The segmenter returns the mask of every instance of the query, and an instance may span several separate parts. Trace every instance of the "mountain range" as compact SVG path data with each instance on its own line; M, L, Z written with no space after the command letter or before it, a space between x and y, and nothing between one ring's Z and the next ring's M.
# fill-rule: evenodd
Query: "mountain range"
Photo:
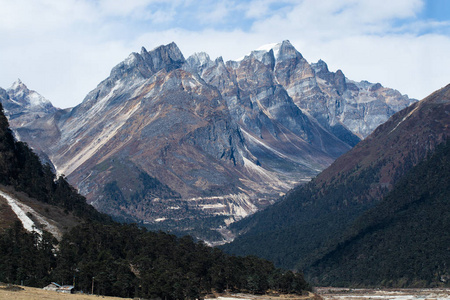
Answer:
M44 161L48 162L83 194L94 207L120 220L143 222L150 227L187 232L209 241L224 241L232 238L226 226L271 204L294 186L308 181L340 156L349 150L397 111L416 101L397 91L364 81L355 82L346 78L342 71L330 72L324 61L311 64L287 41L254 50L241 60L224 62L222 58L211 60L206 53L197 53L186 59L175 43L132 54L112 69L110 76L89 93L80 105L69 109L56 109L45 99L18 81L8 90L0 89L0 98L17 138L28 143Z
M51 282L74 283L68 289L82 293L89 291L93 294L126 298L165 299L170 300L203 298L208 294L225 292L262 294L267 292L289 294L305 294L312 289L301 274L275 268L272 263L255 257L238 257L227 255L217 249L195 241L189 235L179 238L161 231L151 232L132 224L119 224L106 215L98 212L61 177L56 178L48 165L43 165L36 154L25 144L14 139L0 103L0 258L0 281L8 286L8 291L14 293L21 290L12 284L42 288ZM312 294L307 299L317 298ZM3 293L8 299L12 296Z
M450 186L448 164L450 127L450 84L424 99L398 112L352 149L344 154L309 183L291 190L282 200L262 211L231 225L231 229L239 236L230 244L223 246L226 251L241 255L253 254L274 261L278 266L305 271L305 275L315 284L342 286L432 286L448 284L449 269L448 265L449 257L448 253L450 222L448 193Z

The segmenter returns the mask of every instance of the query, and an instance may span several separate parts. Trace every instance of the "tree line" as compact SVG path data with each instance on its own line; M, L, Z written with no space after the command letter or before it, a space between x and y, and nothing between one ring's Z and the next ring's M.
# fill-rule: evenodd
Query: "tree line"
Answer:
M180 237L162 232L152 232L134 225L119 224L85 223L74 228L59 242L46 232L40 239L36 233L26 233L19 221L14 226L5 231L0 237L0 281L31 286L43 287L53 281L63 284L75 284L75 289L90 293L93 286L95 294L113 296L170 299L199 299L212 292L243 292L260 294L269 291L298 294L310 289L302 274L275 268L271 262L253 256L241 257L228 255L220 250L195 241L189 236Z
M162 232L151 232L137 226L115 223L107 216L98 212L62 177L56 179L49 165L43 166L38 157L26 144L15 140L0 106L0 184L11 186L37 200L62 208L80 218L83 223L66 232L59 243L50 233L44 231L43 236L25 231L20 221L15 222L12 226L0 232L0 282L42 287L53 281L63 284L75 284L75 289L86 292L91 292L94 286L94 293L110 296L173 299L198 299L208 293L225 291L263 293L269 290L284 293L299 293L310 288L301 274L275 268L271 262L253 256L238 257L225 254L220 250L195 241L190 236L180 237Z

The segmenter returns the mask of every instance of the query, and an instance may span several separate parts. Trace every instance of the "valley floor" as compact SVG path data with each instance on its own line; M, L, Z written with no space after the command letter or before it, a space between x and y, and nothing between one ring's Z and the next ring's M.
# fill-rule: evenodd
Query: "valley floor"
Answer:
M410 289L352 289L344 288L322 287L318 287L315 292L319 294L324 300L341 300L345 299L358 300L378 299L385 300L414 300L418 299L431 300L439 300L450 299L450 288Z
M317 300L321 299L316 295L312 293L309 293L309 295L303 295L305 296L297 295L283 295L275 296L277 295L272 296L268 295L262 295L240 294L233 294L221 295L215 297L217 298L213 298L205 297L209 300L215 299L216 300Z
M22 286L10 286L2 285L0 288L0 299L17 300L33 300L37 299L56 300L92 300L99 299L99 296L94 295L80 294L66 294L60 293L53 291L47 291L42 289ZM110 300L121 300L132 299L130 298L122 298L101 296L101 299Z
M58 300L92 300L100 298L96 295L80 294L64 294L53 291L49 291L38 288L34 288L30 287L13 285L9 286L5 284L0 284L0 299L17 300L33 300L37 299ZM261 295L239 294L218 295L211 297L205 297L209 300L287 300L314 300L321 299L312 293L304 296L294 295L285 295L275 296ZM101 299L110 300L127 300L132 298L124 298L101 296Z

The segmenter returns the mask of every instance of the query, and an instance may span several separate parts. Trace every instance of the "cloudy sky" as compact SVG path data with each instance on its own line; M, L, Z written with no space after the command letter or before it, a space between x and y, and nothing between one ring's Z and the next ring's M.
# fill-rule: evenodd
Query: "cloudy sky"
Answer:
M267 0L76 0L0 0L0 87L7 89L18 77L31 89L38 91L56 106L63 108L75 106L80 103L88 92L109 75L110 70L132 52L139 52L142 46L150 50L160 45L175 41L186 58L195 52L205 51L214 59L220 55L226 60L236 59L263 45L289 40L310 63L322 58L333 72L340 68L349 79L377 82L419 99L450 82L450 1L444 0Z

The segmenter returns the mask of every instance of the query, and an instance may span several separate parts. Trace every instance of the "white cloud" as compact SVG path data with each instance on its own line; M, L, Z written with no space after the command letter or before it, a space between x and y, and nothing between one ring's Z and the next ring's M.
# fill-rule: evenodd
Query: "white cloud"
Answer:
M157 46L175 41L185 56L202 51L209 53L212 58L223 56L225 60L236 59L263 45L289 39L308 61L313 62L321 58L327 62L331 70L341 69L350 79L376 81L414 97L421 98L450 81L450 61L444 51L450 49L450 36L436 33L442 28L448 28L449 21L418 20L417 15L423 7L423 1L415 0L340 0L294 0L278 1L272 0L250 1L224 0L220 1L204 0L200 1L184 0L165 1L161 0L137 0L122 2L111 0L67 0L63 1L41 0L0 0L0 66L0 87L7 88L17 77L60 107L73 106L81 102L85 95L109 74L112 67L127 57L130 52L139 50L142 45L149 50Z
M72 25L76 22L86 23L95 20L95 15L89 2L72 0L59 1L45 0L20 0L14 1L0 0L0 31L11 30L14 32L22 30L28 30L34 33L40 33L43 31L52 31L56 29L60 29Z
M226 18L230 13L232 9L231 5L226 1L217 1L216 3L211 6L213 7L204 7L197 16L197 20L202 23L208 24L215 23L220 23L224 22Z
M129 0L125 1L109 0L98 0L98 6L101 10L102 14L110 16L127 16L135 14L136 12L141 11L147 7L150 4L155 2L152 0Z

